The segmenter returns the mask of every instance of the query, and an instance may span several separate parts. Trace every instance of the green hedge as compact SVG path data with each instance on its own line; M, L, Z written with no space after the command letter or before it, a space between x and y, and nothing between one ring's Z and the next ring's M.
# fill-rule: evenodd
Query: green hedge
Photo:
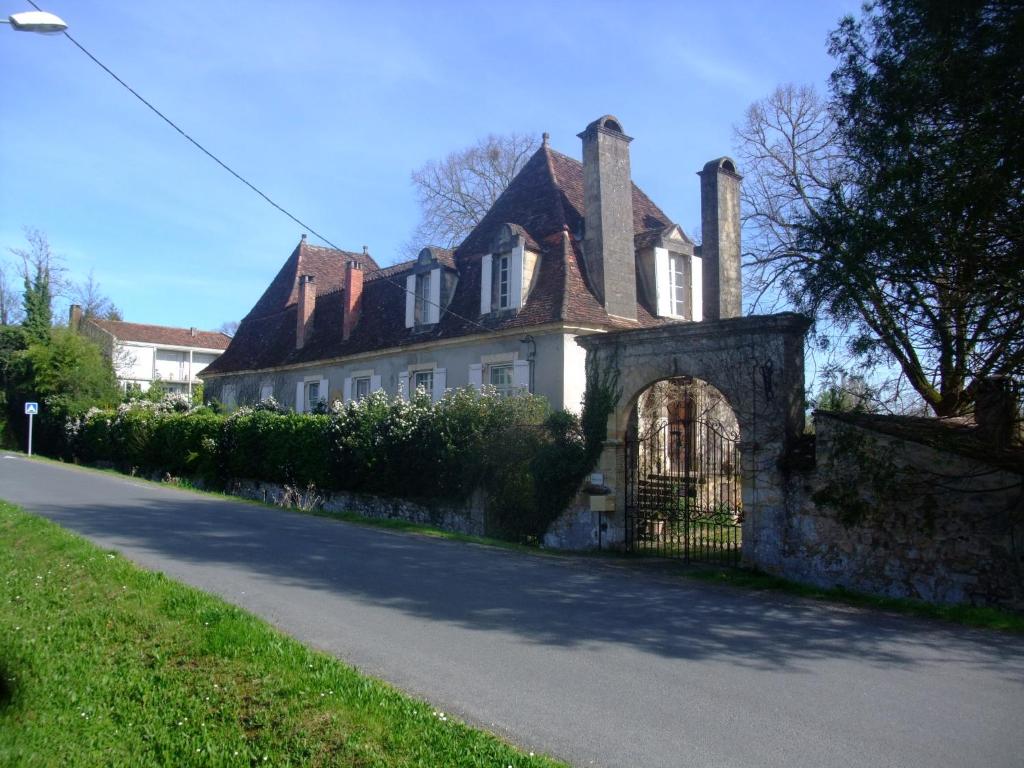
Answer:
M158 403L138 401L107 411L93 410L68 424L66 452L85 463L107 462L127 471L201 479L209 485L220 486L241 478L332 491L349 491L419 500L463 501L478 487L487 493L490 531L517 540L537 539L571 499L588 467L578 418L567 412L550 413L545 399L531 395L502 398L492 391L451 390L437 404L421 393L408 402L379 393L328 414L296 414L269 402L225 416L172 397Z

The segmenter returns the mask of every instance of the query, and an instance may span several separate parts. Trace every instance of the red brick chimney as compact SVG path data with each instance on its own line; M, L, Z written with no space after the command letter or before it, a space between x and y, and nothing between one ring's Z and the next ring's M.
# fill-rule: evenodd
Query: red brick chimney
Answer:
M362 306L363 278L363 272L358 262L353 259L346 262L344 282L344 305L343 328L343 340L347 341L360 318Z
M312 319L316 298L316 288L313 275L301 275L299 279L299 292L297 308L296 349L301 349L312 333Z

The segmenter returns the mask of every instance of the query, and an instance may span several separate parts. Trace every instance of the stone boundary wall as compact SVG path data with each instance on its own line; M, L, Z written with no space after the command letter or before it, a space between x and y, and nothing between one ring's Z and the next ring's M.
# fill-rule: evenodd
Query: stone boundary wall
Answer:
M408 500L342 492L328 493L289 487L272 483L244 480L236 480L229 484L228 493L246 499L269 502L280 506L322 510L329 512L350 512L370 519L398 520L435 527L447 531L477 536L485 536L485 515L481 498L476 493L466 505L412 502Z
M840 587L881 596L918 599L934 603L986 605L1024 611L1024 474L954 453L878 432L819 412L816 421L816 467L792 473L787 486L787 515L779 533L781 558L777 563L751 565L793 580L823 587Z

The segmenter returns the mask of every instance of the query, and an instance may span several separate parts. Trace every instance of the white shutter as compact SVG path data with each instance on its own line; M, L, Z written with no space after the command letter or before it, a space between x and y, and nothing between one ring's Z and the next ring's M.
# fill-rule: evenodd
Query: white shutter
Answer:
M663 317L672 315L672 301L669 251L664 248L654 248L655 260L655 282L657 314Z
M408 385L409 375L406 371L398 374L398 396L408 401L409 395Z
M523 303L523 296L524 248L518 247L513 249L509 257L509 273L510 307L517 309L521 308Z
M382 388L381 379L381 375L371 375L370 380L370 393L378 391Z
M441 271L438 267L430 271L429 292L429 303L427 311L427 322L432 324L439 322L440 316L441 294Z
M483 256L481 263L480 315L485 315L490 313L491 309L492 282L492 255L488 254Z
M412 328L415 323L415 298L416 278L414 274L409 274L406 279L405 308L405 327Z
M433 385L432 398L434 402L438 402L443 397L446 387L446 368L436 368L433 373Z
M345 404L349 403L353 399L352 394L352 377L345 377L343 383L343 400Z
M703 320L702 305L702 259L694 255L691 259L691 300L692 314L691 318L694 322Z
M513 386L519 389L529 389L529 380L530 362L526 360L515 361L513 367Z
M482 372L483 368L482 364L471 364L469 367L469 385L477 390L482 389Z
M332 404L330 399L328 378L322 378L319 382L319 390L318 401L322 400L330 407Z
M299 413L304 412L305 408L303 403L304 395L304 382L300 381L296 386L295 411Z

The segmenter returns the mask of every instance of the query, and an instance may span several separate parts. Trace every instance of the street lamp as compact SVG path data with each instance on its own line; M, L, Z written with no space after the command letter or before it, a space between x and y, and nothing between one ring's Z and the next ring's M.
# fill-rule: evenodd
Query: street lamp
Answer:
M67 24L60 18L54 14L42 11L30 11L12 14L6 20L0 19L0 23L9 23L14 30L44 34L55 34L63 32L67 28Z

